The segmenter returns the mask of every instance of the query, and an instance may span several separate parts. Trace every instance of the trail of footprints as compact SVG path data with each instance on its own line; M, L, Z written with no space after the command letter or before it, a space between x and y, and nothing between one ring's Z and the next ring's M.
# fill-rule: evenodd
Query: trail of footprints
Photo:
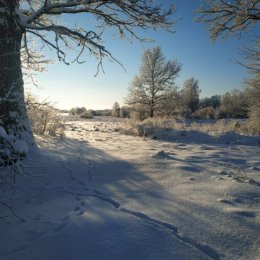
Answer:
M80 216L85 213L82 208L85 204L80 197L90 197L98 199L104 202L109 204L117 210L135 217L136 218L143 221L148 224L158 229L158 228L164 231L169 232L176 238L180 240L186 244L194 248L207 256L211 259L216 260L220 259L220 255L216 250L212 248L207 245L200 244L197 242L189 238L180 235L177 227L169 223L159 220L150 217L141 212L131 210L121 207L120 203L106 196L97 190L88 188L85 184L83 180L78 179L75 175L74 171L68 166L62 165L68 170L71 179L79 185L87 193L76 192L64 190L62 192L71 194L76 196L75 199L77 203L74 208L76 215ZM57 226L53 231L55 233L59 232L66 226L68 222L64 222ZM94 169L95 167L92 163L90 168Z
M53 228L52 229L52 233L56 234L63 230L67 225L72 217L73 217L73 214L66 216L65 217L61 219L61 223L57 225ZM81 200L82 199L78 196L76 196L75 199L77 203L76 204L74 208L74 211L76 216L80 216L84 214L85 212L84 205L85 207L85 202Z
M69 173L71 180L75 183L80 186L80 190L84 192L75 192L65 188L61 188L57 191L72 195L75 202L74 207L71 214L62 218L58 224L51 221L43 220L41 215L36 215L35 220L50 227L49 232L47 230L35 232L34 234L29 235L27 240L28 242L13 250L5 256L9 256L21 251L26 250L31 244L39 238L47 233L55 235L59 234L69 223L75 217L80 217L85 214L87 214L86 206L83 198L90 197L95 198L108 204L116 210L134 217L138 220L145 222L145 223L163 231L168 232L172 235L177 239L199 251L211 259L216 260L220 259L220 254L213 248L207 245L201 244L187 237L183 237L180 233L177 227L172 224L159 220L153 218L141 212L135 211L121 207L120 203L108 197L100 191L93 189L88 188L83 180L77 178L74 170L69 167L69 164L66 165L62 163L62 165ZM91 163L91 172L96 167ZM220 200L221 203L232 204L226 202L226 200Z
M157 229L159 229L165 232L168 232L176 238L186 244L191 246L205 255L211 259L215 260L219 260L220 256L218 252L213 248L207 245L201 244L187 237L181 236L179 232L177 227L169 223L159 220L152 218L141 212L131 210L121 207L120 203L116 201L101 194L99 191L94 191L100 195L89 193L79 193L77 192L63 191L70 194L77 195L75 198L77 202L80 202L80 204L77 203L74 209L78 216L80 216L85 213L82 209L84 205L81 201L80 196L85 197L87 196L96 198L111 205L115 209L132 216L152 226ZM67 222L60 225L54 230L59 232L66 226Z
M203 244L199 244L198 242L191 239L187 237L183 237L180 233L177 227L169 223L159 220L153 218L148 216L141 212L135 211L121 207L120 203L108 197L101 192L97 190L88 188L83 180L79 179L75 176L75 172L69 166L69 164L66 165L62 164L65 169L69 172L71 180L78 184L83 192L76 192L65 189L61 189L58 191L72 195L75 201L74 207L71 214L66 216L62 218L58 224L51 221L43 220L42 219L41 215L36 215L35 220L50 226L50 232L55 235L62 231L66 227L73 217L80 217L85 214L87 214L86 206L84 201L82 198L90 197L95 198L109 204L111 206L115 209L119 211L132 216L152 226L165 232L168 232L176 238L186 244L191 246L205 255L211 259L216 260L220 259L220 255L215 249ZM32 233L28 237L28 243L26 243L6 254L6 256L9 256L19 252L25 250L30 246L32 242L49 232L45 230L45 231ZM232 205L229 203L225 200L220 200L220 202ZM91 163L91 172L94 168L94 165ZM242 214L240 215L248 217L247 215Z
M85 202L84 201L80 201L82 200L78 197L74 198L80 203L74 207L74 209L78 216L81 215L83 215L85 212L83 208L85 206Z

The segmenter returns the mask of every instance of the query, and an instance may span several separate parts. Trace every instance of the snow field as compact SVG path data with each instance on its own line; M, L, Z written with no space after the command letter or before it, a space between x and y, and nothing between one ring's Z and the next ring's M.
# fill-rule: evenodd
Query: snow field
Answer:
M66 138L60 139L38 138L42 153L36 160L26 162L31 176L18 178L16 192L13 196L16 213L24 222L12 216L7 220L12 224L0 223L1 229L0 259L146 259L259 259L260 253L259 226L260 218L259 212L260 198L259 185L260 177L259 148L250 137L239 137L238 142L234 136L216 139L200 133L186 131L184 135L179 132L157 130L155 138L124 135L122 122L103 122L87 121L67 122Z

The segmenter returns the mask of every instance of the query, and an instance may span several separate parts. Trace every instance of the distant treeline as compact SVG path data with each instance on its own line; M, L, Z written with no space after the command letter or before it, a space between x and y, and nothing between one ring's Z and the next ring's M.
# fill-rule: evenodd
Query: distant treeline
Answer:
M185 92L184 89L177 91L172 95L171 100L168 99L169 102L156 111L154 116L161 116L159 117L172 116L178 118L214 119L233 118L247 118L249 113L250 97L246 91L234 90L221 95L214 95L210 97L199 98L199 88L195 88ZM66 112L72 115L78 116L82 118L92 118L95 116L112 116L126 118L133 118L139 120L145 119L149 117L149 112L145 106L141 107L129 106L121 106L116 101L111 109L98 110L88 109L84 107L76 107L69 110L63 110L60 112Z
M62 110L59 112L65 113L69 113L71 115L75 116L79 116L81 118L93 118L95 116L111 116L112 114L112 109L95 110L91 109L87 109L84 107L74 107L76 108L72 108L69 110Z

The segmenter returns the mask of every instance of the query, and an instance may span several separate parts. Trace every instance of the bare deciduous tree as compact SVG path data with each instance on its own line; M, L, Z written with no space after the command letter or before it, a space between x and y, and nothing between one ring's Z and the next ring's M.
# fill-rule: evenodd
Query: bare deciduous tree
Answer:
M24 95L21 59L21 51L25 52L23 58L30 67L34 66L39 63L39 59L44 63L45 58L36 56L31 41L32 36L36 42L40 50L47 46L55 51L59 60L67 64L71 63L67 58L67 54L68 50L76 50L76 56L70 61L81 63L85 61L80 58L84 58L84 54L89 53L99 59L98 68L102 67L102 59L105 57L115 60L111 54L104 46L102 40L102 33L108 28L115 29L120 37L142 39L136 34L135 29L139 28L148 29L162 28L171 31L174 23L171 16L174 12L174 7L170 6L166 11L154 1L146 0L119 0L115 1L105 0L98 1L94 0L36 0L32 1L26 0L0 0L0 117L0 124L5 127L7 132L28 140L32 140L24 100ZM68 21L72 16L77 14L86 15L85 22L81 21L76 25ZM96 25L91 27L89 22L87 24L88 17L92 18L96 21Z
M199 96L200 92L198 80L193 79L195 78L190 78L184 82L183 87L182 93L183 105L186 109L186 110L191 112L192 113L199 108Z
M214 40L221 36L227 37L226 36L237 35L241 36L248 28L256 27L260 21L260 0L211 0L213 1L205 0L198 11L200 14L198 21L203 22L209 27L210 36ZM253 75L253 79L249 79L247 93L250 100L250 116L253 127L255 127L255 132L260 132L259 106L260 80L260 68L259 35L255 37L255 48L245 48L242 52L248 63L240 63L248 69Z
M244 52L245 58L247 61L246 67L247 67L252 76L253 77L247 80L247 85L246 94L249 101L249 112L251 128L252 132L259 134L260 134L260 101L259 103L260 97L260 53L259 49L260 45L260 40L258 39L255 49L246 49Z
M144 52L142 59L142 63L140 68L139 75L135 76L131 83L129 88L129 92L125 102L131 106L138 107L142 109L147 111L150 117L153 117L155 112L161 110L162 106L169 97L174 86L174 80L178 75L181 67L177 61L166 61L166 59L162 53L160 47L154 47L156 48L149 49Z
M118 102L115 102L112 108L112 116L119 117L120 117L120 107Z
M243 33L244 31L252 26L256 26L260 19L260 4L259 0L210 0L203 0L200 8L198 12L200 16L197 21L205 23L208 26L211 38L214 40L221 36L226 37L230 35Z

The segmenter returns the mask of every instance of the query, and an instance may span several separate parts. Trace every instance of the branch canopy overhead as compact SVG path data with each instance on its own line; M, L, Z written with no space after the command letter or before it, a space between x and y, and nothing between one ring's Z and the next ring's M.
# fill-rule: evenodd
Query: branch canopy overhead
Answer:
M200 15L197 21L205 23L208 28L211 37L214 41L220 37L227 37L236 34L240 35L248 29L257 26L260 20L260 1L258 0L202 0L201 6L198 11L197 11Z
M31 46L29 46L31 35L35 39L40 49L46 46L55 50L59 60L67 64L71 62L85 62L79 59L87 52L99 59L101 64L103 57L108 57L115 60L107 48L102 40L102 35L105 30L110 29L115 30L118 36L130 40L134 38L142 41L146 40L136 30L141 28L143 30L160 28L172 32L175 21L173 20L172 15L175 11L175 7L172 5L164 8L165 3L158 4L152 0L103 0L99 1L95 0L36 0L32 1L26 0L17 1L17 6L15 9L15 15L13 15L19 28L23 31L24 46L29 62L34 59L30 52ZM67 50L74 50L77 55L69 61L67 60ZM0 11L1 12L8 10L8 5L4 4ZM96 24L91 23L93 18ZM75 15L73 20L71 15Z

